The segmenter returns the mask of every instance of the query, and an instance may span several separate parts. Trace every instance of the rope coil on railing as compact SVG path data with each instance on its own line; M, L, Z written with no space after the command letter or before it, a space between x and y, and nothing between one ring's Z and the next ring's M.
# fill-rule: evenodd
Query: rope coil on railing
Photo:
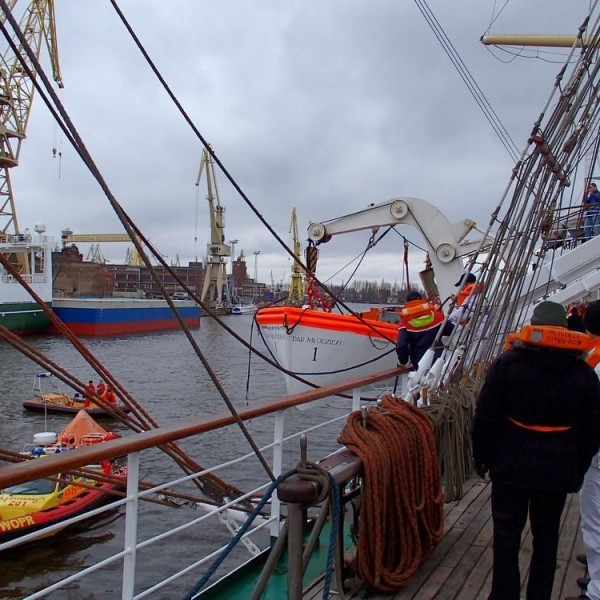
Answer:
M366 424L358 411L351 414L338 440L361 458L364 466L364 481L356 559L356 569L358 576L374 589L383 592L395 592L408 582L431 550L442 538L444 520L443 497L433 422L424 412L399 399L387 395L382 397L381 406L368 408Z

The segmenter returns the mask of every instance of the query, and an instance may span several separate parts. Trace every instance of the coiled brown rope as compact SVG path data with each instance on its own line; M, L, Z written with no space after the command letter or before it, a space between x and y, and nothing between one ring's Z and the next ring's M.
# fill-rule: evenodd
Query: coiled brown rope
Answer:
M357 575L371 587L382 592L395 592L408 582L430 551L442 538L444 521L443 498L433 422L425 413L403 401L388 395L382 398L381 407L371 407L368 411L365 425L359 412L351 414L338 440L360 457L364 465L363 498L360 517L356 561Z

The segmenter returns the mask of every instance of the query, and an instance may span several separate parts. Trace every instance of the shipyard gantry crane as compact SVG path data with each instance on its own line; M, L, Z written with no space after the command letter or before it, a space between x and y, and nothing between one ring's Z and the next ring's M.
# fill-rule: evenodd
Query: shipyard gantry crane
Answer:
M22 144L25 138L35 89L34 82L20 62L18 56L22 56L35 77L37 71L23 50L23 46L16 36L12 36L17 54L9 47L0 58L0 233L20 233L10 175L10 170L18 165ZM55 23L54 0L32 0L21 17L19 27L37 60L43 45L47 47L50 57L54 81L58 84L59 88L63 87L58 58ZM16 0L9 0L7 4L11 14L15 13ZM0 14L0 21L6 22L6 14Z
M63 248L69 243L84 242L89 242L97 244L107 242L131 242L131 237L126 233L105 233L83 234L74 234L70 229L66 229L61 232L61 237ZM126 263L131 266L145 266L134 245L133 249L129 248L127 250ZM138 236L138 240L141 244L141 240Z
M231 312L231 296L226 273L227 258L231 255L231 247L225 243L224 208L220 204L216 182L213 160L208 151L203 149L196 186L199 186L202 174L206 172L207 188L207 199L209 204L210 218L211 241L207 244L207 253L205 277L201 294L201 300L218 313Z
M304 283L303 270L295 259L291 268L291 277L290 288L288 298L288 304L296 306L301 306L304 302ZM296 209L294 206L291 216L290 232L293 239L293 248L294 256L301 260L301 244L298 233Z

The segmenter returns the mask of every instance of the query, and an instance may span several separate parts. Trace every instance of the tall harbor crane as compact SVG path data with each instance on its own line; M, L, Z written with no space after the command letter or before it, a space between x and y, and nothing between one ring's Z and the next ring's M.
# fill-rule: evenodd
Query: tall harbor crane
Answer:
M35 89L34 82L22 65L16 55L23 56L34 75L36 71L26 54L20 41L14 36L13 40L18 54L9 47L0 58L0 233L20 233L10 175L10 170L18 165L22 144L25 138ZM54 80L59 88L63 87L58 58L55 22L54 0L32 0L20 20L20 29L37 60L40 56L42 45L46 46L49 53ZM13 14L18 0L10 0L6 3ZM6 22L6 15L0 14L1 22Z
M218 313L227 313L231 311L231 295L227 280L227 274L226 269L227 259L231 254L231 247L225 242L224 208L220 204L214 169L214 164L212 158L206 149L203 149L196 186L199 186L203 173L206 172L207 188L207 198L209 205L211 240L207 245L206 269L201 296L201 300Z
M291 268L291 277L290 288L288 298L289 305L299 306L304 303L304 281L302 269L296 261L294 261ZM291 216L290 232L293 239L293 251L295 256L301 260L301 244L298 233L296 209L294 206Z

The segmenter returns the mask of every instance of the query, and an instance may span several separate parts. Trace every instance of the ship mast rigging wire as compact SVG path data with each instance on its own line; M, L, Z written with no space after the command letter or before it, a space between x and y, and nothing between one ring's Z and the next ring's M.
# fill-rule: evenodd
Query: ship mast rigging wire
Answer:
M181 318L144 250L142 241L159 262L202 307L209 314L228 332L268 363L289 375L313 387L317 386L288 370L247 344L245 340L222 322L181 280L137 227L115 198L94 163L78 133L53 89L43 69L32 53L18 26L7 7L5 0L0 0L0 7L23 46L46 90L42 88L26 62L17 50L4 24L0 22L0 27L3 34L19 59L24 70L28 73L40 95L67 138L95 177L132 240L149 271L165 297L181 328L226 404L241 430L269 476L273 479L273 475L268 464L241 420L236 410L209 363ZM91 360L91 354L84 345L80 343L24 281L20 275L7 264L6 268L29 292L32 297L40 304L51 321L71 342L85 358ZM94 367L106 380L111 380L110 374L106 373L103 367L98 361ZM126 397L125 389L112 379L121 397ZM49 366L48 370L67 383L64 376ZM229 485L220 494L231 494L232 489ZM82 382L74 382L76 387ZM157 425L150 423L146 427Z
M144 250L140 241L135 239L134 230L148 245L149 243L132 224L130 219L111 192L103 178L51 85L4 0L0 0L0 7L26 52L30 61L36 66L37 72L53 102L60 112L61 119L52 108L53 115L102 188L125 229L130 235L146 266L153 275L181 328L226 404L248 442L270 478L275 479L269 465L239 416L231 400L177 310ZM91 353L45 305L44 310L58 328L86 358L91 358ZM49 107L50 103L28 65L18 51L7 30L4 22L0 22L1 31ZM0 259L5 268L14 275L42 307L45 304L1 254ZM163 259L164 267L168 266Z
M306 274L310 274L315 283L321 287L327 295L331 297L334 302L342 307L348 312L377 334L377 330L370 322L363 319L361 315L357 313L346 304L310 271L305 264L284 241L276 232L248 197L218 157L210 145L195 125L148 54L146 50L117 4L116 0L110 0L117 14L146 61L177 108L180 113L203 145L206 150L242 199L283 249Z
M416 5L455 68L487 120L512 159L516 161L519 155L517 147L495 111L455 48L425 0L415 0Z

